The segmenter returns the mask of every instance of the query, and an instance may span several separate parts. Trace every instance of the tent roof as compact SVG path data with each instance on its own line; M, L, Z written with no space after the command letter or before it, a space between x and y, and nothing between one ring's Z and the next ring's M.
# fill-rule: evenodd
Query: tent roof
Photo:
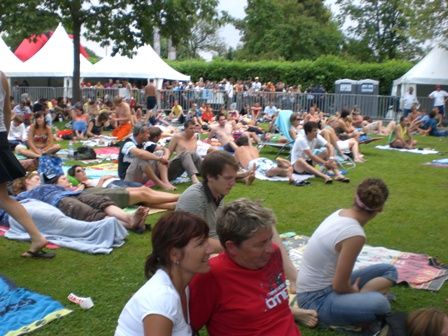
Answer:
M418 63L405 74L394 82L394 86L401 84L437 84L448 85L448 50L440 46L436 46Z
M33 35L29 38L25 38L16 49L14 53L18 58L24 62L28 60L44 46L52 35L54 32L49 32L45 34ZM81 44L80 47L80 53L89 59L89 55L85 49ZM73 39L72 33L67 35L72 39ZM34 39L29 39L32 37Z
M23 76L30 77L73 77L74 57L74 49L73 40L69 38L69 37L61 23L57 28L48 41L34 56L24 63L28 70ZM80 53L80 67L81 77L83 77L85 72L91 70L92 64Z
M28 60L30 58L39 50L43 47L48 40L48 36L44 34L40 34L30 36L36 40L31 40L27 38L24 39L16 49L14 53L19 59L23 61L23 62Z
M23 70L24 66L23 62L15 56L15 55L9 48L0 36L0 68L7 76L12 77L18 72L20 72Z
M93 65L93 69L90 73L86 73L84 77L101 78L115 77L130 78L142 78L146 79L151 78L158 79L179 80L186 81L190 79L190 77L182 74L171 67L160 58L150 45L146 45L137 49L136 54L131 58L124 56L117 55L113 56L108 56L104 58L97 63Z

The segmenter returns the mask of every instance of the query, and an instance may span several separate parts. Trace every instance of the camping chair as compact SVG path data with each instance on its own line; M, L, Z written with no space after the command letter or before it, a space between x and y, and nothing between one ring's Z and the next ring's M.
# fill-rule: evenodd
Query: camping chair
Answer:
M274 126L280 136L282 136L287 139L287 142L281 143L282 142L265 141L259 144L259 150L266 146L274 147L278 149L276 156L277 157L285 151L291 149L294 142L289 133L289 129L291 125L290 121L290 117L293 112L290 110L280 110L274 123Z

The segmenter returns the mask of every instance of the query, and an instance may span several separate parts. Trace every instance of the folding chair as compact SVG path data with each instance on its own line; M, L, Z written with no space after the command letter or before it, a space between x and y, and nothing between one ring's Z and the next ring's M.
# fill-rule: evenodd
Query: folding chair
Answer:
M280 110L274 123L275 128L279 134L287 139L287 142L283 143L268 141L262 142L259 146L259 150L266 146L275 147L273 148L278 148L278 153L277 151L276 158L285 151L291 149L294 141L289 134L289 129L291 125L290 121L290 117L293 112L292 110Z

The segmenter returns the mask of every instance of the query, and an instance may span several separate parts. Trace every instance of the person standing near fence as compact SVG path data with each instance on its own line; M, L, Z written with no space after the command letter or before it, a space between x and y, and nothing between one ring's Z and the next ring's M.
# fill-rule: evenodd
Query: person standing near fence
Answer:
M10 96L9 86L4 74L0 70L0 78L1 82L0 91L0 208L4 209L7 213L23 226L29 234L31 238L31 245L27 251L21 255L25 257L50 258L54 257L55 253L46 252L42 250L47 244L47 240L43 237L26 211L20 204L8 195L7 190L7 182L25 176L25 171L12 152L7 140L7 136L11 120L11 107L9 98Z
M440 85L436 85L436 90L430 93L429 98L434 99L434 107L437 107L439 110L440 115L441 113L442 119L443 119L445 115L445 104L448 96L448 92L444 90L441 90L441 86Z
M121 96L117 96L114 98L114 102L116 114L111 120L116 123L115 128L112 132L112 136L117 137L117 140L120 141L127 137L131 134L132 130L131 117L132 117L130 109L129 104L125 102Z
M414 89L413 87L409 87L408 92L404 95L403 100L403 116L405 117L409 116L408 115L411 111L413 106L418 105L419 103L415 94L414 93Z
M153 110L153 109L157 104L157 89L154 83L154 79L150 79L148 83L145 87L144 89L146 100L147 113L148 113Z

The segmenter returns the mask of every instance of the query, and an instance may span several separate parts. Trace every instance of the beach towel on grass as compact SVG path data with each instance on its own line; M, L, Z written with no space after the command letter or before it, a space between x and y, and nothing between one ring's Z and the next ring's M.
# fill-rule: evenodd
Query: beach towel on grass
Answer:
M440 159L437 159L425 164L425 165L429 165L435 167L448 168L448 158L444 158Z
M14 284L4 277L0 275L0 335L12 336L25 334L42 327L54 320L71 313L71 310L64 308L61 304L50 297L39 294L24 288L17 288Z
M66 216L59 210L46 203L36 200L30 200L20 201L35 223L39 230L47 240L60 246L83 252L95 254L103 253L107 254L112 252L113 248L121 246L125 243L125 239L128 235L127 230L113 217L107 217L99 221L89 222L80 221ZM10 228L5 234L5 238L16 240L29 240L30 236L19 223L9 216L9 222ZM53 214L48 217L48 213Z
M446 280L448 280L448 269L435 267L429 264L429 256L421 254L403 252L382 247L374 247L365 245L357 259L354 269L357 270L374 264L383 263L392 264L397 268L398 274L398 278L397 283L407 283L410 287L418 289L424 289L434 291L440 290ZM290 234L283 238L283 243L288 251L293 264L299 269L304 250L308 241L309 237L301 235L292 236Z
M383 150L393 150L403 152L407 152L411 153L427 155L428 154L438 154L438 151L437 151L433 149L403 149L393 148L388 145L379 145L375 147L375 148Z

